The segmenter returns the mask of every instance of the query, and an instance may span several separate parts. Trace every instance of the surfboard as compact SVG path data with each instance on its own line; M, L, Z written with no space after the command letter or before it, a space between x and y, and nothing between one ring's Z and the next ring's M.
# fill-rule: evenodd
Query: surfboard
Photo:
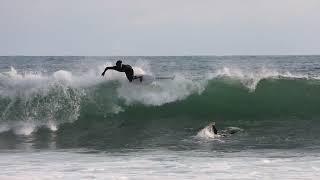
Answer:
M135 75L138 77L142 77L141 81L140 78L136 79L135 78L132 82L137 84L141 83L140 84L142 83L143 84L150 84L155 81L158 80L173 80L174 78L174 76L158 77L157 77L150 75L144 74L146 75Z
M150 84L155 81L155 77L151 75L135 75L138 77L142 77L142 79L138 78L139 79L135 79L131 82L138 84Z
M161 77L155 77L156 80L172 80L176 77L174 76L165 76Z

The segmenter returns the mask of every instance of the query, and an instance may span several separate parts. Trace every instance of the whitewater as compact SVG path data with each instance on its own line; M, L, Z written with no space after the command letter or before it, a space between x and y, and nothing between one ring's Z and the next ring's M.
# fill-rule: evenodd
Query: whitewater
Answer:
M158 57L34 57L13 56L0 58L0 155L1 179L175 179L316 179L320 174L319 141L320 113L320 56L218 56ZM174 77L173 79L157 80L149 84L129 83L123 73L108 71L103 78L101 74L105 67L113 65L120 58L124 64L132 65L136 74L145 74L157 77ZM216 122L219 135L214 135L208 124Z

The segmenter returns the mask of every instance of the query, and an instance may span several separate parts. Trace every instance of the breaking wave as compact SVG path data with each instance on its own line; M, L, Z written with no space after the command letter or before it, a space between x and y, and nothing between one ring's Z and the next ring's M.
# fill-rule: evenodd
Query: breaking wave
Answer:
M79 74L63 70L57 71L52 74L46 74L35 72L17 72L12 66L11 71L0 73L0 132L11 131L17 134L29 135L40 127L46 127L53 131L58 131L60 124L73 123L78 120L87 124L96 120L102 120L106 123L128 119L132 122L136 121L139 123L141 119L181 118L185 121L195 121L201 119L224 119L228 120L241 119L260 119L280 117L311 118L320 116L318 109L320 102L320 84L317 78L312 78L305 75L282 72L262 68L255 72L247 72L242 70L225 67L212 72L208 72L205 77L197 79L188 78L176 72L174 80L166 80L156 81L150 84L130 84L121 73L108 72L105 77L100 77L101 67ZM135 72L142 74L151 73L135 66ZM181 123L172 121L168 124Z

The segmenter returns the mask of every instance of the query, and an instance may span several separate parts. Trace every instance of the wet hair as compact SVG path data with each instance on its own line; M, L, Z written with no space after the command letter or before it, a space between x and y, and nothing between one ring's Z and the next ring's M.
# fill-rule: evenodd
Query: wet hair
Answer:
M123 61L119 60L116 62L117 67L118 65L121 66L122 62Z

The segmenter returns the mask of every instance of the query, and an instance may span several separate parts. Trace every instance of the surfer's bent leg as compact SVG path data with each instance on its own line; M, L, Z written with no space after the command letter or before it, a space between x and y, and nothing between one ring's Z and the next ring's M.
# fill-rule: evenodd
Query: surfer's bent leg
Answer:
M143 76L134 76L133 79L140 79L140 82L142 82L143 78Z
M218 130L217 130L215 125L212 125L212 129L215 135L216 133L217 135Z
M131 69L125 72L126 76L130 83L131 82L132 82L134 78L134 77L133 73L134 75L133 69Z
M128 80L131 82L135 79L140 79L140 82L142 82L143 77L141 76L134 76L134 72L133 69L129 69L131 70L128 70L125 72Z

